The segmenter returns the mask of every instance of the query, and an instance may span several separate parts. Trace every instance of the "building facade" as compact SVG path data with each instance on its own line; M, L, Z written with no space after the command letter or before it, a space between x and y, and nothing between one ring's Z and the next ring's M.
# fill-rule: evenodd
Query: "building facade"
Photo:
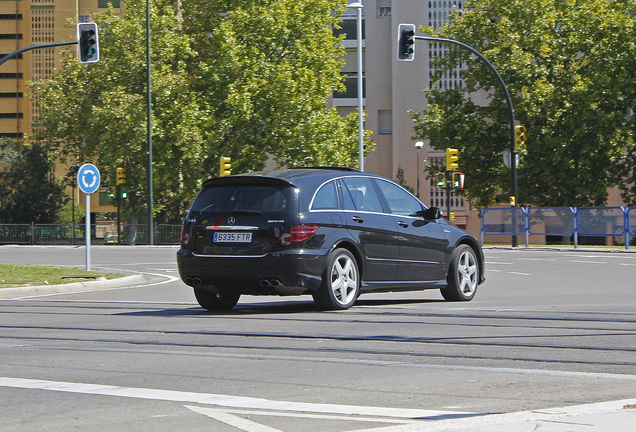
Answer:
M93 13L106 11L110 2L119 14L124 13L124 2L119 0L0 0L0 58L26 47L42 44L77 40L75 22L89 22ZM30 97L26 82L50 79L53 75L53 70L61 64L61 49L77 49L72 46L66 47L40 48L24 52L0 65L0 137L20 139L37 133L38 115L37 101ZM105 191L100 191L98 200L93 200L91 207L93 212L114 211ZM58 167L57 174L64 175L68 171L68 167ZM73 188L73 193L77 193L77 189ZM79 195L74 198L79 201Z
M473 230L469 219L470 209L465 199L450 192L450 202L445 188L436 188L432 179L426 179L426 165L431 162L444 160L445 152L435 150L426 145L419 151L414 144L419 140L414 138L414 123L408 111L421 112L428 106L423 90L435 84L445 88L462 87L460 67L448 73L436 84L431 81L430 58L443 54L446 47L416 40L414 61L399 61L397 54L398 27L400 23L415 24L417 28L424 26L441 27L454 10L463 8L463 0L363 0L363 68L365 129L373 131L373 139L376 144L375 150L366 156L364 169L396 180L399 171L403 171L406 184L416 190L419 176L419 196L424 203L442 208L446 214L448 206L455 217L455 223ZM346 34L345 45L347 52L347 60L342 72L347 75L346 92L334 94L332 102L343 115L357 110L357 60L356 27L357 11L351 8L346 13L341 32Z

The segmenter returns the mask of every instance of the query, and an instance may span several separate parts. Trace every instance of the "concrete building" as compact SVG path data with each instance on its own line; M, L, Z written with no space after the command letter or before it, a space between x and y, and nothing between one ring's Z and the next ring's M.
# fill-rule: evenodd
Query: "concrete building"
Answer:
M377 148L366 157L364 170L395 179L399 169L403 170L406 184L415 189L418 182L417 160L418 152L415 146L413 123L408 111L422 112L427 105L423 90L432 85L429 62L431 57L439 54L445 47L418 40L415 45L415 57L413 61L399 61L397 55L398 27L400 23L415 24L418 28L423 25L438 28L443 25L454 9L462 9L464 1L460 0L363 0L363 64L365 129L373 131L373 138ZM342 71L348 75L346 92L334 95L332 102L343 114L357 110L357 77L356 10L348 9L341 31L347 35L344 43L347 51L347 61ZM447 213L446 189L434 187L432 180L427 180L424 170L427 163L437 159L444 160L444 153L425 145L419 153L420 163L420 198L426 204L440 207ZM469 208L465 199L451 193L450 208L455 215L457 225L469 226ZM443 78L439 85L445 88L462 86L460 70L456 70Z
M28 46L39 44L77 40L76 29L72 22L91 22L91 14L105 11L110 2L118 13L124 13L124 2L117 0L0 0L0 58ZM36 133L38 115L37 102L31 99L26 83L51 78L54 69L61 64L61 49L76 49L72 47L41 48L25 52L0 66L0 137L20 139ZM114 211L106 192L101 191L98 200L93 200L91 207L93 212ZM58 166L58 175L64 175L68 169Z

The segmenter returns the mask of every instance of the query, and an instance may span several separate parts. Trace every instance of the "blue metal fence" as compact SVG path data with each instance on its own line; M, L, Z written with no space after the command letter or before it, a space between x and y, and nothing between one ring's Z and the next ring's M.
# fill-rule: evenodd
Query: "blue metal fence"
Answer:
M530 235L542 235L570 237L574 237L574 247L578 247L578 237L625 237L625 248L629 250L630 236L636 236L636 207L514 207L512 208L487 208L481 210L481 242L484 243L484 235L498 235L525 236L527 247Z

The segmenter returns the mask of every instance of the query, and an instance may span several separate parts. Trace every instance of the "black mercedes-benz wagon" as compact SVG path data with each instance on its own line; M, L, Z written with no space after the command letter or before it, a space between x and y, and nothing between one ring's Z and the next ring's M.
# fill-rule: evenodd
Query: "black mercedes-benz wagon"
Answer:
M214 178L205 181L183 224L180 250L176 253L181 280L193 287L199 305L211 311L232 309L242 295L290 295L311 294L318 305L326 309L345 309L352 306L361 292L418 290L438 288L446 300L467 301L473 298L479 285L484 281L484 257L478 242L474 237L444 220L440 209L426 206L397 183L380 176L342 168L303 168Z

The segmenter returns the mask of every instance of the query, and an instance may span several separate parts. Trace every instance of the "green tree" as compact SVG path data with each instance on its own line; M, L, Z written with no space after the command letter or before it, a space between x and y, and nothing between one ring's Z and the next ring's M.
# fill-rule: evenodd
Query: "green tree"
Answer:
M17 141L3 139L0 143L0 223L56 223L57 214L64 204L64 188L63 181L56 179L52 173L53 165L46 151L39 144L25 145Z
M205 177L217 175L220 156L231 156L233 173L261 170L270 155L281 165L326 164L353 166L357 163L357 126L355 114L344 118L325 106L332 89L342 85L340 70L343 59L343 48L330 29L338 24L347 2L324 0L301 2L286 0L244 1L159 0L151 3L152 88L154 207L157 219L166 222L179 222ZM127 1L126 15L119 19L111 11L93 16L103 31L100 35L100 63L80 65L71 50L53 81L35 86L42 108L47 142L62 160L72 158L78 162L96 161L104 172L105 183L113 185L116 166L126 167L129 198L126 203L134 214L144 212L146 199L146 116L145 1Z
M605 205L608 187L622 185L626 201L636 203L636 190L623 186L634 182L634 118L630 114L635 102L634 76L636 52L633 12L636 4L635 0L562 0L557 2L546 0L480 0L467 2L465 9L454 14L450 23L438 32L431 28L423 29L427 34L458 40L474 47L493 63L505 81L512 97L517 120L526 127L528 153L519 167L519 203L547 206ZM430 107L422 114L413 114L418 138L430 139L433 148L456 147L460 149L461 165L468 178L466 193L478 206L487 206L510 193L510 170L503 166L502 153L509 145L509 118L504 96L493 75L481 61L460 48L450 47L448 55L434 63L441 73L462 63L465 88L444 90L438 88L426 89ZM480 91L488 95L488 105L482 106L473 103L474 94Z

